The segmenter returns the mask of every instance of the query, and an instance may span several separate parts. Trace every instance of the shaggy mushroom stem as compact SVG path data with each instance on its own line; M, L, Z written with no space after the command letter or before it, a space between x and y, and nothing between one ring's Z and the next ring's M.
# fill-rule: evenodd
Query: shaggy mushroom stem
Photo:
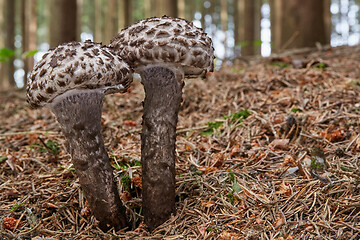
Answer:
M175 155L176 127L178 119L178 114L182 98L182 89L184 73L180 70L159 64L145 67L140 72L145 91L144 109L141 139L141 151L143 190L143 207L145 222L151 231L167 220L173 214L175 214Z
M94 215L99 222L99 227L104 230L108 230L113 225L117 230L126 227L127 223L125 209L120 200L116 185L113 178L113 171L106 151L101 133L101 115L104 96L104 90L71 90L66 93L55 98L53 102L48 105L55 115L61 127L66 139L67 149L71 156L80 184L92 211Z

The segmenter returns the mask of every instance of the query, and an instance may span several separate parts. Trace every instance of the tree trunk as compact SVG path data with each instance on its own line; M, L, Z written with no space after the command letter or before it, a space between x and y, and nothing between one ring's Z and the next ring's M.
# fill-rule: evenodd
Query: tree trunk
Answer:
M105 24L105 42L102 43L106 45L107 45L113 37L117 34L117 30L118 30L116 26L117 20L117 1L115 0L108 0L106 5Z
M169 16L173 17L177 17L177 0L157 0L156 9L156 16L159 17L166 15Z
M5 6L5 0L0 0L0 34L1 36L5 36L5 32L4 30L5 26L4 22L4 18L5 10L4 12ZM5 63L0 62L0 92L2 89L2 82L4 78L4 71ZM0 37L0 49L1 47L1 46L5 46L5 39L4 37Z
M326 42L329 43L330 43L331 37L332 26L331 17L330 7L331 5L331 0L324 0L324 18L325 30Z
M119 32L124 28L132 24L133 22L133 2L130 0L120 0L118 10L118 17L119 15L118 22L118 32Z
M200 20L202 29L205 29L205 17L207 10L205 7L203 1L200 7L201 11L201 18Z
M5 41L5 47L10 49L15 52L14 40L15 34L15 1L13 0L6 0L5 23L6 34ZM10 89L15 87L14 72L14 64L13 66L14 57L12 57L9 62L6 62L2 63L3 67L3 77L0 82L0 90L3 91Z
M290 1L276 0L272 0L272 5L271 14L275 16L271 17L272 22L272 34L273 49L277 52L286 49L308 47L314 47L317 42L324 44L328 43L326 35L326 29L324 19L324 0L319 0L315 1L311 0L294 0Z
M77 18L76 35L76 41L81 41L82 26L82 22L83 10L84 0L76 0L77 2Z
M76 41L77 37L76 33L77 25L77 2L74 0L50 0L50 10L51 14L50 21L50 47L55 47L63 43L67 42Z
M260 35L260 23L261 19L260 12L261 4L260 0L240 0L237 5L238 11L238 18L239 23L236 25L239 27L236 31L238 32L236 38L239 42L236 43L236 45L241 45L241 56L247 56L251 55L260 54L260 44L255 44L261 40Z
M37 29L37 12L36 10L37 0L22 0L22 12L23 10L22 18L22 22L23 22L22 26L23 34L22 38L23 42L23 51L24 53L38 49L37 48L37 39L36 35ZM26 83L27 75L28 72L31 71L34 65L34 58L33 56L29 56L24 59L24 83ZM23 85L26 86L26 84Z
M178 0L177 3L178 13L178 17L181 18L185 19L185 0Z
M152 7L151 0L144 0L144 14L146 18L152 17Z
M102 7L101 0L95 0L94 4L95 6L95 29L94 36L95 42L101 42L103 41L102 24Z
M240 12L239 1L234 1L233 4L234 14L233 12L234 24L234 53L235 57L240 56L241 49L240 44L241 43L240 36Z
M228 21L228 13L227 9L228 3L227 5L227 0L221 0L220 5L221 11L220 9L220 14L221 28L225 35L224 40L223 42L225 51L224 52L224 58L228 57L227 56L227 39Z
M186 7L187 5L185 12L186 10L186 18L188 21L192 21L193 20L196 9L196 2L192 0L191 0L187 2Z

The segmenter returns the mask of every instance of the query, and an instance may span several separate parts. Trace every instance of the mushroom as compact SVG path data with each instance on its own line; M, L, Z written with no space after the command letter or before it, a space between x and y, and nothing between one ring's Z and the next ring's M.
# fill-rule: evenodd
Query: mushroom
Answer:
M143 188L143 209L145 222L151 230L166 221L175 211L175 153L176 127L178 119L178 113L182 99L182 88L184 84L184 77L192 77L205 76L206 72L213 70L214 50L212 41L202 29L195 27L192 23L182 19L164 16L160 18L151 18L140 21L123 30L113 38L109 46L123 58L136 72L140 73L145 92L144 108L141 139L141 153Z
M61 45L48 51L36 65L29 76L27 84L27 100L31 107L35 108L45 106L51 109L60 125L66 140L66 147L71 156L80 184L91 210L98 221L101 229L106 230L113 226L117 229L125 228L128 224L124 207L121 202L116 185L113 178L113 171L106 151L101 133L101 116L103 101L106 94L126 91L132 81L132 69L118 56L113 54L107 47L103 47L99 44L87 41L83 43L73 42Z

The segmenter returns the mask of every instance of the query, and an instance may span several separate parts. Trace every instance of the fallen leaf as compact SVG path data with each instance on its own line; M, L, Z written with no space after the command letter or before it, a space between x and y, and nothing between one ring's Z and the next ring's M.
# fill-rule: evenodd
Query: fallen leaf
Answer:
M204 226L203 225L199 225L198 227L197 225L198 231L199 229L200 234L204 236L206 234L206 230Z
M289 148L289 139L274 139L269 145L269 146L271 149L288 150Z
M215 205L215 202L211 200L212 201L206 202L202 200L201 199L202 206L207 207L211 207Z
M121 199L125 202L130 201L132 198L131 194L129 193L131 192L125 191L122 192L124 193L120 194Z
M233 232L223 231L220 236L220 240L236 240L240 239L239 235L237 233Z
M86 217L90 215L90 209L86 206L82 209L81 209L80 213L82 217Z
M3 220L3 225L4 229L10 230L14 230L14 229L16 225L18 220L12 217L5 217Z
M288 186L283 182L280 184L280 190L274 193L279 194L283 194L287 196L290 196L292 192L290 187Z
M58 207L58 206L52 203L51 203L46 202L42 204L43 209L44 208L48 208L46 209L52 208L57 209Z
M231 150L230 154L230 158L232 158L238 155L241 151L241 149L239 145L238 144L234 146Z
M139 188L142 189L142 178L140 176L136 176L131 179L131 180L134 185Z
M314 229L313 225L309 224L306 224L305 231L309 231L310 232L314 231Z
M297 166L297 164L294 159L291 155L286 155L284 158L283 165L289 165L293 167Z
M202 172L202 174L207 174L211 172L217 171L217 168L215 167L200 167L198 170Z
M216 153L212 159L211 162L210 166L213 167L218 167L222 166L224 162L224 158L225 158L223 153L219 152L220 153Z
M320 133L320 136L324 137L326 139L331 142L337 142L343 140L345 138L346 132L344 128L340 127L340 128L333 130L331 130L328 128L323 132Z
M133 127L137 126L137 123L135 121L131 120L124 120L123 123L123 125L127 125L128 126Z
M286 221L285 220L283 217L277 217L274 224L273 225L275 229L277 229L283 225L284 225Z

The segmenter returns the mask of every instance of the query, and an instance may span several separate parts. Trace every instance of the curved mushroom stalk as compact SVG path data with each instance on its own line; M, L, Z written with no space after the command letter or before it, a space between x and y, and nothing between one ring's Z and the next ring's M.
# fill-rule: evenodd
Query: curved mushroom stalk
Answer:
M113 179L113 171L106 151L101 133L101 114L104 96L104 90L72 90L54 99L54 100L49 106L60 124L67 141L67 150L71 155L73 163L83 191L94 215L99 222L99 227L105 231L112 227L119 229L126 227L127 223L125 209L120 200L116 185Z
M159 66L150 66L143 69L140 72L145 91L144 110L142 127L141 142L142 177L143 181L143 207L145 222L151 231L152 230L167 220L173 214L175 214L175 155L176 127L178 119L178 113L182 98L182 87L183 73L179 73L177 70Z

